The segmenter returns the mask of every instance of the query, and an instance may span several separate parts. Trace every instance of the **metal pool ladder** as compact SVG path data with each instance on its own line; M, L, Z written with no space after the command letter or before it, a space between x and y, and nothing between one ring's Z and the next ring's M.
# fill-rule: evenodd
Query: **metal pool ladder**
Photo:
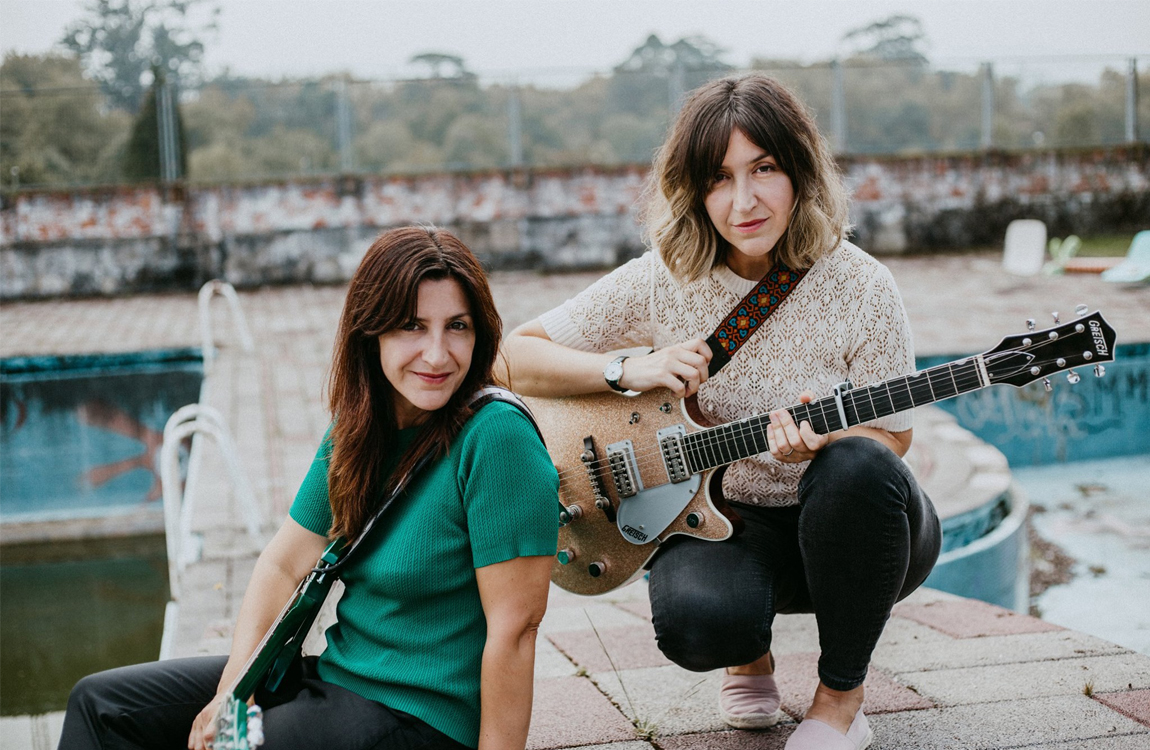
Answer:
M263 517L247 477L239 463L236 446L220 413L212 407L201 404L190 404L176 411L166 423L160 457L160 468L163 497L170 592L170 600L166 606L164 627L159 658L163 660L170 657L181 598L180 576L189 563L198 560L202 551L202 539L190 530L202 441L194 438L205 434L214 441L225 461L235 496L243 512L247 534L259 550L263 545ZM182 440L191 436L193 440L188 460L187 486L182 488L179 467L179 453Z

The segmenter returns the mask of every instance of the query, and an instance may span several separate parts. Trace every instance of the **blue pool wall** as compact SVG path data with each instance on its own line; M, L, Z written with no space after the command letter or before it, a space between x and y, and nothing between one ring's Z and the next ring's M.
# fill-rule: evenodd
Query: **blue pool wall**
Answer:
M0 359L0 521L20 523L62 520L162 509L158 462L163 429L168 417L182 406L199 401L203 375L201 350L189 348L113 354L28 357Z
M1029 466L1150 453L1150 342L1116 345L1113 362L1105 363L1106 373L1101 379L1094 376L1092 366L1078 369L1082 381L1072 386L1062 372L1050 377L1054 389L1048 393L1039 381L1020 388L1008 385L997 385L941 402L936 405L956 416L960 425L1003 452L1011 466ZM916 365L919 370L963 358L967 354L917 358Z

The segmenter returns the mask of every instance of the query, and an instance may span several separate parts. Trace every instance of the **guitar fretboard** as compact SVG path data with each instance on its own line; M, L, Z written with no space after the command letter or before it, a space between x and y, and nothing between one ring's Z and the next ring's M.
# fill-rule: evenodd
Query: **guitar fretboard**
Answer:
M843 413L841 417L834 396L786 408L797 424L807 420L817 434L828 434L889 415L946 399L982 388L984 384L979 376L978 365L973 357L937 366L906 376L898 377L870 386L851 389L842 395ZM691 472L697 473L768 451L767 428L770 423L769 414L763 414L685 435L682 441Z

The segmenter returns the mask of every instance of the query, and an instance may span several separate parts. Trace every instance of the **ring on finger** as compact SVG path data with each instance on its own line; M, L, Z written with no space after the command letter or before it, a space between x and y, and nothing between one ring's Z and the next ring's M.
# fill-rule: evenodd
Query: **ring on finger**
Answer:
M781 454L782 456L787 457L794 453L795 449L793 447L789 452Z

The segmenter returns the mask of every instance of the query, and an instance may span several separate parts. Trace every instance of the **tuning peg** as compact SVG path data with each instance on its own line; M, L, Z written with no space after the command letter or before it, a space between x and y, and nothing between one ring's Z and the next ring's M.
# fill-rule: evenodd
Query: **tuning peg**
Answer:
M1050 392L1053 390L1053 386L1048 378L1043 378L1042 381L1043 386L1046 392Z
M1067 372L1067 378L1068 382L1072 385L1076 384L1080 382L1081 378L1075 370L1071 370Z
M1101 364L1099 364L1094 366L1094 372L1095 376L1100 378L1103 377L1106 371L1104 366Z
M1075 315L1079 317L1085 316L1089 309L1087 305L1083 304L1080 304L1075 307Z
M1034 331L1036 327L1036 323L1034 319L1028 318L1026 321L1027 331Z
M1051 313L1055 324L1060 324L1059 313L1055 311Z

